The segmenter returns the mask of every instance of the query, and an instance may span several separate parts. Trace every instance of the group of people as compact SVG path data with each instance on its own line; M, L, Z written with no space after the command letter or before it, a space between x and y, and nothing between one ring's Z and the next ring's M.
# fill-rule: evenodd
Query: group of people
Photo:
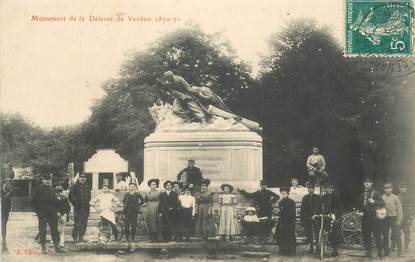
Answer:
M138 215L141 211L141 207L145 206L144 218L150 241L187 241L194 236L206 240L210 237L220 236L224 241L229 241L238 236L262 233L261 237L268 237L273 232L281 255L296 255L296 224L297 218L296 203L301 195L300 223L304 230L311 254L318 243L321 215L331 218L323 223L329 227L329 241L332 247L332 256L339 256L337 247L340 242L340 226L342 210L340 198L333 185L328 183L320 187L320 194L316 194L314 181L310 179L305 187L301 186L296 178L292 178L292 187L281 187L279 195L268 189L265 183L261 180L258 191L250 192L237 188L238 193L253 200L254 206L246 208L245 215L238 216L237 207L238 201L232 185L226 183L221 185L222 192L216 198L209 188L210 180L203 177L201 170L195 166L195 161L190 159L186 168L179 172L176 181L167 181L163 183L164 190L159 190L160 182L157 178L150 179L147 184L149 188L145 193L138 193L136 183L130 182L122 187L124 194L122 202L110 192L108 186L104 184L102 191L95 199L91 199L91 192L85 174L81 173L77 182L71 186L67 195L61 185L53 189L49 176L44 177L41 184L35 191L32 204L39 220L39 236L43 254L47 253L46 238L46 226L49 225L51 236L56 252L64 252L64 227L73 206L74 227L71 234L74 242L84 241L91 205L100 214L102 221L112 227L114 238L118 240L115 212L116 207L123 206L125 241L134 241L137 227ZM373 181L365 178L363 192L360 198L359 214L362 218L362 237L367 256L371 258L374 238L379 257L389 255L392 245L396 247L400 257L408 248L410 240L410 226L415 211L412 200L408 194L405 183L400 183L398 194L394 195L392 184L385 184L383 194L373 188ZM214 219L213 204L219 205L219 224ZM320 163L309 171L318 171L324 176ZM306 162L325 163L315 153L316 161L310 159ZM404 234L404 243L401 242L401 230ZM9 198L2 195L2 201Z

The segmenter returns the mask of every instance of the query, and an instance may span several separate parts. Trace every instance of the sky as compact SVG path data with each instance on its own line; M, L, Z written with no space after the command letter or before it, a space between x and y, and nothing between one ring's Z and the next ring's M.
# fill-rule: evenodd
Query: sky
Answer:
M47 0L2 0L0 4L0 108L1 112L17 112L41 127L47 128L80 123L88 118L91 106L105 94L101 87L103 82L112 78L116 78L122 63L130 52L144 50L154 41L165 34L181 27L190 22L198 23L205 33L221 32L229 41L241 59L251 64L255 73L261 56L267 53L267 38L284 26L286 22L293 18L312 18L322 25L330 26L335 37L341 42L343 19L343 0L284 0L221 0L173 0L95 1L63 0L59 1ZM89 21L90 16L105 18L111 17L115 19L118 14L124 17L124 22ZM42 17L65 17L65 21L56 22L46 21L32 21L32 16ZM152 22L128 22L128 16L153 18ZM176 23L154 21L154 17L176 18ZM78 21L68 21L71 16L76 17ZM79 22L79 16L84 16L85 22Z

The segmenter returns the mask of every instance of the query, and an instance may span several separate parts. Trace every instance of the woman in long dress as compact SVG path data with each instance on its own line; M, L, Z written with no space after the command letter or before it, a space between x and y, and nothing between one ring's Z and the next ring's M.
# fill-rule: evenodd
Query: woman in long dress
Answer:
M196 196L197 208L197 220L196 224L195 233L196 237L199 237L205 240L214 235L212 228L212 213L213 197L212 192L207 189L210 183L210 179L203 179L201 182L201 189L200 193Z
M296 240L295 231L296 209L295 202L288 197L290 188L285 187L280 189L282 198L279 204L279 218L277 226L277 239L279 250L282 255L296 255Z
M182 240L182 237L185 237L187 242L189 239L193 231L193 219L195 216L196 210L195 203L195 199L191 194L191 190L186 184L183 188L184 194L179 196L180 207L178 217L178 226L179 240Z
M159 230L159 216L158 212L159 200L160 191L158 189L159 183L159 179L151 179L148 181L148 185L151 189L146 193L145 198L146 203L147 207L146 212L146 221L148 229L149 236L151 241L154 242L157 240L157 234Z
M220 221L218 231L218 235L222 236L222 240L228 241L232 239L232 237L240 234L239 225L237 219L237 209L236 211L237 201L236 196L232 194L233 188L230 184L222 184L221 187L223 194L219 197L220 209Z

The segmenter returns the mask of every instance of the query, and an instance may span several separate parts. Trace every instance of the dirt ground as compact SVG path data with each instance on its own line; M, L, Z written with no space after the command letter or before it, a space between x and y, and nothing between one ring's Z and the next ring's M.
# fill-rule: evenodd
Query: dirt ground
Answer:
M168 256L159 251L137 251L133 253L113 251L103 252L70 251L70 244L67 245L69 252L63 255L59 254L42 255L40 251L40 245L34 240L37 230L37 221L34 216L26 213L12 213L8 226L8 235L7 235L9 251L8 255L2 254L1 261L69 261L98 261L102 262L135 261L195 261L255 261L294 262L304 262L319 261L317 258L307 254L306 246L301 245L297 247L298 256L294 257L283 257L277 254L277 247L269 258L246 258L240 253L221 251L215 254L204 251L204 252L188 250L169 251ZM340 257L334 258L325 258L324 261L371 261L362 257L363 249L356 250L340 249ZM390 257L384 258L381 261L415 261L415 246L412 241L410 251L401 258L396 258L396 251L393 251Z

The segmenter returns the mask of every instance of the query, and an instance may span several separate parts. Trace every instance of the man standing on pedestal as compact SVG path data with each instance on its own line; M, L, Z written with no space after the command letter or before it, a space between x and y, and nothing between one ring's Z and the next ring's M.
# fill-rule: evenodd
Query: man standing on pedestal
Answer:
M79 181L72 186L70 190L68 198L74 208L74 225L72 233L72 237L75 243L79 241L84 242L83 238L85 234L87 226L90 209L91 191L88 184L86 182L86 177L84 173L79 174Z
M201 191L200 190L201 182L203 178L202 172L199 168L195 166L195 160L189 158L188 162L188 166L182 170L178 173L177 178L178 181L183 183L183 186L188 185L190 189L191 189L193 193Z
M309 175L308 180L308 181L313 183L318 185L316 186L320 186L320 183L324 185L327 179L328 175L325 170L326 166L325 160L323 156L319 153L319 148L316 146L313 147L313 152L307 159L307 167Z

